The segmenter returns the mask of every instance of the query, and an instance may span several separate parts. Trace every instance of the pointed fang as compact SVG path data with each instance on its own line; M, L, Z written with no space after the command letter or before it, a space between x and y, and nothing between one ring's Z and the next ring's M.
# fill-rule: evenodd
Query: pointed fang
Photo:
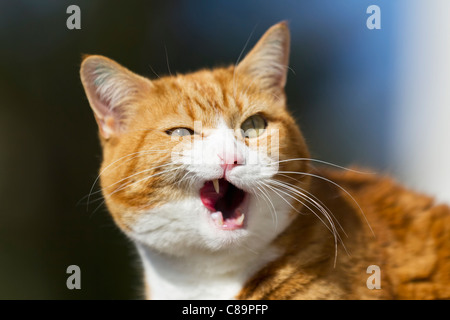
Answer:
M218 192L219 194L219 183L218 179L213 179L215 180L212 180L214 188L217 194Z
M236 224L240 226L242 225L245 217L244 213L241 213L240 217L236 220Z

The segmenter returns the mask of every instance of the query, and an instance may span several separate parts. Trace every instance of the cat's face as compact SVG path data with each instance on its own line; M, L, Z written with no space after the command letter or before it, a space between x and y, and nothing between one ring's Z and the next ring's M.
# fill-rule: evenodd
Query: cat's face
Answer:
M274 181L306 181L305 177L288 172L307 172L305 161L284 161L296 158L307 158L308 154L303 138L295 122L286 110L284 90L288 58L289 34L286 24L278 24L269 30L242 62L235 66L150 80L137 76L109 59L98 56L90 56L83 61L81 72L82 81L99 126L104 155L100 176L105 201L117 224L133 239L160 251L178 255L187 254L193 250L220 250L242 245L257 248L273 238L286 227L293 216L292 209L296 204L273 185ZM278 174L281 165L285 174Z

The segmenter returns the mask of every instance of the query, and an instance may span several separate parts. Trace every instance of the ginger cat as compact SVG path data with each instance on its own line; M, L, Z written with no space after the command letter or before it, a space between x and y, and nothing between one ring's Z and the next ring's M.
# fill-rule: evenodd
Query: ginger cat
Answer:
M116 223L135 244L143 263L146 298L155 299L450 299L450 208L444 205L435 205L432 198L409 191L388 178L341 168L325 169L309 156L308 149L298 126L287 110L284 90L289 53L290 35L286 23L282 22L270 28L242 61L236 65L150 80L135 74L108 58L96 55L85 57L81 67L81 79L98 125L104 155L99 177L105 202Z

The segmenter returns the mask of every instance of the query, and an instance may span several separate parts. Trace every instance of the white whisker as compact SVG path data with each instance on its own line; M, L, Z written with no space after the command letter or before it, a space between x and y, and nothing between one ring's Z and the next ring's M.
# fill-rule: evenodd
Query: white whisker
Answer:
M100 177L115 164L118 162L123 160L131 156L134 156L115 168L117 169L117 168L121 166L125 163L142 155L144 155L156 152L161 152L166 153L171 151L161 150L142 150L144 151L134 152L126 155L116 160L104 168L98 175L94 181L87 196L87 206L89 205L90 201L90 197L91 195L102 191L100 190L98 191L93 193L93 190Z
M123 184L121 185L112 192L104 195L104 200L94 211L94 212L105 203L106 199L106 198L110 198L116 193L120 191L130 187L138 183L149 179L153 177L172 172L179 169L177 166L176 168L172 168L146 177L138 180L130 184ZM122 179L120 181L128 179L126 178ZM170 164L165 164L168 165Z
M323 224L332 234L334 238L335 242L335 257L334 266L336 266L337 258L337 245L338 241L342 244L347 254L349 254L341 237L335 226L332 213L326 209L319 203L302 192L292 187L284 185L281 181L271 180L270 183L274 183L280 187L286 188L287 192L285 192L279 189L277 190L300 203L312 212ZM325 217L329 224L329 227L314 210L310 208L307 204L290 194L291 192L299 196L306 201L311 204ZM338 223L342 230L342 226Z
M348 195L357 206L363 217L364 217L365 221L374 237L375 237L375 235L364 213L364 212L358 203L350 193L344 188L335 182L331 180L321 176L310 173L303 172L287 171L279 171L279 173L293 174L297 174L309 176L324 180L334 185L340 189Z
M293 159L288 159L272 162L275 164L283 163L293 161L310 161L319 163L331 166L348 171L360 174L368 174L372 175L376 173L371 172L367 172L351 169L338 165L325 161L319 159L307 158L291 158Z
M145 169L137 172L133 174L119 180L115 182L110 185L103 188L103 189L107 189L123 181L128 180L135 176L142 174L146 172L152 171L159 168L169 166L174 164L171 163L168 163L161 165L150 168ZM179 167L175 168L178 169L178 168Z
M233 96L235 100L236 98L236 83L235 79L236 73L236 69L245 50L256 28L256 24L255 26L248 37L245 43L243 48L240 53L235 63L234 69L233 72Z
M348 237L347 233L345 231L339 222L335 217L330 209L319 199L311 193L304 189L294 184L289 183L284 181L274 180L278 183L284 184L291 187L296 189L301 192L306 194L308 195L304 195L313 199L317 202L330 214L332 218L334 218L336 222L346 237ZM279 174L280 176L284 176L292 179L298 182L301 182L296 179L283 174Z
M266 191L264 190L265 186L262 185L261 182L255 182L257 183L259 187L257 187L265 198L269 201L270 205L272 210L271 209L272 216L272 220L274 224L274 231L275 233L278 227L278 218L276 210L274 205L270 198L270 197Z

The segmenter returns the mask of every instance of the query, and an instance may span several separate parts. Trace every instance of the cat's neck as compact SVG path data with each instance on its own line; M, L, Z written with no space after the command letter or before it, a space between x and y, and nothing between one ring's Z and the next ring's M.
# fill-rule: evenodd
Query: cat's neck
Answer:
M234 250L215 254L199 251L183 257L177 257L159 253L140 243L135 243L143 263L147 288L147 298L156 299L234 299L250 276L268 262L274 260L281 254L280 250L271 246L255 251L242 247L238 247Z

